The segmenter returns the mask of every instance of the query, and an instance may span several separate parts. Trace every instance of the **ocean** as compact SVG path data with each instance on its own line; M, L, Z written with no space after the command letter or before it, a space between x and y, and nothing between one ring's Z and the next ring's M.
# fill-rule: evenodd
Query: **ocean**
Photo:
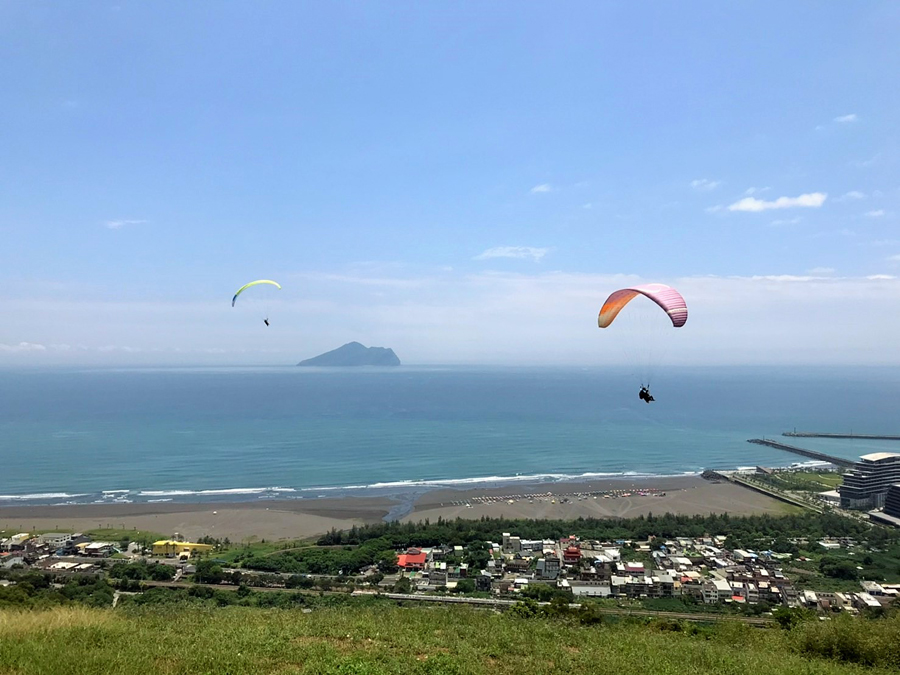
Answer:
M593 477L678 475L755 465L786 466L803 462L805 458L745 442L751 437L776 437L787 430L900 434L900 368L661 368L651 389L657 401L649 406L638 399L639 382L626 371L612 368L404 367L385 369L238 368L0 369L0 505L309 498L361 493L396 493L438 486L498 485L523 481L558 481ZM873 451L900 451L900 443L852 440L792 439L791 443L851 459Z

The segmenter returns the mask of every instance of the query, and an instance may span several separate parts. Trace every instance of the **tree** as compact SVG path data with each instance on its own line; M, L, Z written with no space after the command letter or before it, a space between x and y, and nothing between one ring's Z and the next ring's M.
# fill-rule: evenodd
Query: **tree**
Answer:
M394 593L399 593L408 594L412 592L412 584L409 578L401 576L394 585L392 589Z
M224 577L223 571L220 565L210 560L200 560L196 566L196 571L194 575L194 580L196 583L215 584L221 583Z
M602 623L603 617L600 606L596 603L591 602L583 604L575 611L575 616L582 625L597 625Z
M516 602L509 610L509 614L514 617L528 619L536 617L540 614L540 608L535 600L530 598L525 598L524 600Z
M809 620L811 613L807 610L798 607L792 608L780 607L773 610L773 618L783 630L790 630L801 623L805 621Z
M547 616L557 618L564 618L569 616L572 612L570 607L568 598L559 595L555 595L551 600L549 606L544 608L544 612Z
M458 581L455 587L452 592L462 594L470 594L475 592L475 582L471 579L465 578Z
M859 575L855 565L850 561L830 556L826 556L821 559L819 566L820 572L829 577L847 580L854 580L858 579Z
M159 581L169 581L173 579L176 573L175 569L171 566L162 564L157 564L149 566L149 575L152 580Z
M397 554L392 550L384 550L376 553L374 562L380 571L386 574L394 574L398 569L397 561L398 562Z

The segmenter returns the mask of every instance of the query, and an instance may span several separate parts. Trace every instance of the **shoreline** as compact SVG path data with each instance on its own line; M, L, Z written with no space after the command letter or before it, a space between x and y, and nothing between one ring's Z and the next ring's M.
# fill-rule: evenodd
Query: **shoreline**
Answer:
M377 496L343 496L279 500L85 504L75 505L17 505L0 507L0 530L35 531L82 531L102 528L152 531L171 538L175 532L194 540L202 536L243 541L302 539L319 535L333 528L342 529L389 520L414 521L463 518L500 517L515 519L574 519L580 517L618 518L669 512L682 515L785 513L787 508L778 501L733 484L711 482L695 476L643 478L629 477L553 482L525 482L493 486L441 487L400 490Z

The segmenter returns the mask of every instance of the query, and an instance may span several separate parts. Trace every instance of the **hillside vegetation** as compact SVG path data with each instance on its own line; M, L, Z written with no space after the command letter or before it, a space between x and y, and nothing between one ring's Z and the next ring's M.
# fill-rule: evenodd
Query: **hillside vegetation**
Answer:
M807 623L788 630L751 628L735 624L700 629L669 622L582 624L547 618L526 618L464 608L403 608L385 605L315 609L311 612L233 607L220 609L173 606L151 608L130 607L116 610L69 606L42 611L0 610L0 673L138 674L157 673L353 673L378 674L396 673L475 674L584 672L788 675L796 674L885 673L897 666L898 622L894 619L871 622L840 621Z

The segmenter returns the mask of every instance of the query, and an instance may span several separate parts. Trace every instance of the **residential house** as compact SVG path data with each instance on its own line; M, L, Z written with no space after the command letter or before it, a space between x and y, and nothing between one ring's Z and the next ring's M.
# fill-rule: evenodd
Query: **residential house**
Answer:
M560 561L558 557L554 556L548 556L537 561L537 576L539 579L550 580L554 580L558 578L560 570Z
M405 554L398 555L397 566L404 571L413 571L424 570L426 562L427 554L421 550L416 548L409 548Z

